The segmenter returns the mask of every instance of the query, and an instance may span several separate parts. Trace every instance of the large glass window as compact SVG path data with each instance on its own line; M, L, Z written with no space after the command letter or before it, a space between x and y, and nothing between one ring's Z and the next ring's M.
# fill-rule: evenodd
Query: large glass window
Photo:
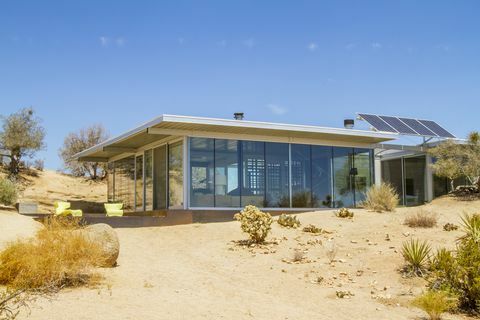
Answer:
M240 205L239 170L239 142L236 140L229 140L215 139L215 207L239 207Z
M312 192L311 188L312 184L311 148L310 145L291 144L291 178L292 200L292 207L303 208L312 207Z
M426 160L424 156L420 157L404 158L405 186L405 205L419 205L425 203L425 174Z
M153 206L154 210L166 209L167 205L167 146L163 145L153 150L154 155L154 159L153 194Z
M400 202L403 205L403 180L402 171L403 173L402 164L402 159L392 159L390 160L385 160L381 162L381 171L382 181L391 185L395 190L399 196Z
M144 168L145 172L144 177L145 177L144 181L145 185L145 210L149 211L153 210L153 154L153 150L149 150L145 151L144 156Z
M202 138L190 138L190 174L191 178L190 189L190 201L192 207L214 207L214 139Z
M131 156L117 161L115 163L115 189L114 196L115 202L120 202L124 204L125 211L133 211L134 207L135 173L135 157Z
M372 167L373 163L372 158L372 154L371 150L367 149L360 149L354 148L354 177L355 203L357 204L365 200L367 189L371 186L372 182Z
M136 211L143 211L143 197L144 193L143 174L143 155L139 156L137 156L135 160L135 203Z
M114 183L115 175L114 171L115 163L113 162L109 162L107 165L107 201L110 202L114 202L114 187L115 189Z
M341 207L349 207L354 206L354 199L352 177L351 173L353 166L353 148L335 147L333 149L333 161L334 183L334 206L338 208Z
M331 207L332 205L332 156L332 147L320 146L312 146L312 207Z
M258 207L265 207L265 142L246 141L242 141L242 179L241 206L254 205Z
M169 145L168 160L169 158L168 165L169 173L168 177L169 203L168 201L169 208L176 209L183 208L183 142L177 142Z
M289 145L285 143L269 143L271 142L265 144L266 164L266 207L290 207L289 178Z

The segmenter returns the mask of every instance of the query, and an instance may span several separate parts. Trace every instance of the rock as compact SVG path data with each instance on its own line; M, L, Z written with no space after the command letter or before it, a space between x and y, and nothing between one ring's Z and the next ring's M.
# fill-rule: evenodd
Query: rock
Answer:
M82 232L87 239L100 245L104 259L104 263L101 267L111 267L115 266L119 253L120 246L118 236L113 228L106 224L101 223L87 226Z

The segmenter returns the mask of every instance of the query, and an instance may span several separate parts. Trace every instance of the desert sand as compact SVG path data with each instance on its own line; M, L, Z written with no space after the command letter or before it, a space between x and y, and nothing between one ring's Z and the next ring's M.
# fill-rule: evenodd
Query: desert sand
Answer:
M445 232L442 227L446 222L458 223L463 212L480 212L480 201L463 202L446 197L421 207L397 209L394 213L376 213L356 208L354 220L337 218L332 210L297 214L303 225L312 223L331 232L330 234L312 235L297 229L284 229L275 222L269 239L278 243L264 246L243 247L232 241L246 239L235 220L231 222L130 229L117 229L121 245L118 266L112 269L103 269L104 283L96 288L65 289L51 300L38 300L31 308L31 314L22 313L21 319L251 319L422 319L426 314L410 305L410 301L425 289L425 281L419 278L405 279L398 271L403 262L400 252L402 242L411 238L427 239L434 247L452 247L461 231ZM439 216L438 226L430 229L414 229L402 224L406 215L422 208ZM333 241L338 249L334 264L329 262L325 251ZM295 249L304 250L306 259L300 263L290 263ZM335 293L340 290L355 294L347 299L338 299ZM444 319L465 319L467 316L447 314Z

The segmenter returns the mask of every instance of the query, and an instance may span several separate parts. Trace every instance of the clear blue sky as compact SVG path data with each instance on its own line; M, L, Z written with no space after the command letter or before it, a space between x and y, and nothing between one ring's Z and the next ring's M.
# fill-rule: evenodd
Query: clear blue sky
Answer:
M22 107L33 106L45 122L47 150L39 154L49 168L61 168L57 153L66 134L93 123L103 123L113 136L163 113L231 118L233 111L245 111L247 119L332 126L341 126L343 118L352 116L359 111L435 119L460 137L479 127L480 75L480 1L216 1L34 1L2 0L0 4L0 114L8 114Z

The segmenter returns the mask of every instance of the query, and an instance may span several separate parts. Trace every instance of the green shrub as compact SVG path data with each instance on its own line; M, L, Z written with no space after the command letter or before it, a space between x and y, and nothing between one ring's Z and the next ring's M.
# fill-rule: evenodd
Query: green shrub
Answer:
M281 214L283 215L280 215L277 221L277 223L284 227L291 228L296 228L300 226L301 224L297 217L293 215Z
M304 227L303 230L303 232L318 234L322 233L323 232L322 228L316 227L316 226L312 224L308 224L310 225Z
M393 211L397 206L399 202L399 197L394 187L387 183L383 183L379 185L374 185L369 188L366 194L366 198L363 202L363 205L366 209L377 212L389 211Z
M466 214L460 219L462 220L462 224L463 230L466 234L461 238L464 239L470 239L476 242L480 242L480 216L479 214L475 214L469 215L470 214Z
M413 305L421 309L426 312L431 320L441 320L441 314L452 309L456 308L456 299L451 297L447 292L443 291L434 291L430 290L418 297L413 301Z
M272 217L269 213L265 213L260 210L256 207L252 205L247 205L242 211L238 213L234 216L236 220L240 221L242 231L249 234L251 240L256 243L260 243L264 241L271 229L271 225L273 221Z
M404 223L410 227L415 228L415 227L426 228L431 228L437 225L437 215L433 213L422 210L417 211L417 212L406 217Z
M347 208L342 208L335 212L335 214L336 216L342 218L353 218L354 214L354 213Z
M14 205L16 202L18 194L16 186L13 182L7 179L1 178L0 179L0 204L7 205Z
M402 248L402 254L407 264L405 267L405 271L406 271L411 275L423 276L424 273L427 269L428 260L431 249L430 245L425 241L420 243L418 239L412 239L409 241L404 241Z

